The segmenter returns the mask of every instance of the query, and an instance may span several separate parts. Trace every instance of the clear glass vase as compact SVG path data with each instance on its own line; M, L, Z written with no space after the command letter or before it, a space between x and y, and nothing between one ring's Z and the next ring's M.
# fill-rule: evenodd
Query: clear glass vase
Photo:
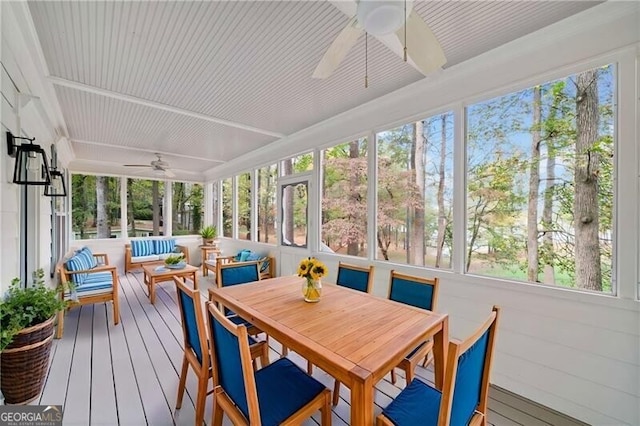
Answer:
M302 291L304 298L306 302L314 303L319 301L321 296L322 289L322 285L320 279L314 280L310 278L306 278L302 284Z

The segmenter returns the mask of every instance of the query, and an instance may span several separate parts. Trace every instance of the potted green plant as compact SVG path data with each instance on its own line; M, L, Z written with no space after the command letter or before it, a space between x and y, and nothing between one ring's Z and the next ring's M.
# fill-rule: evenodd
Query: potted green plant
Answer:
M215 241L215 239L217 236L217 229L214 225L210 225L203 227L200 232L203 241L203 245L214 245Z
M58 291L44 286L44 271L40 269L34 273L33 286L22 289L19 278L14 279L5 296L0 302L0 387L6 403L13 404L25 404L38 397L42 389L48 368L50 351L53 337L55 314L66 307L66 303L60 299Z

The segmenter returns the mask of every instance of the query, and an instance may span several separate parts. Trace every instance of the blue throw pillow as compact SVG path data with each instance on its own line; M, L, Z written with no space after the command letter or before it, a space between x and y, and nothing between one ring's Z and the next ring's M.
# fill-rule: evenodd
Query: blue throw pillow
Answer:
M256 253L252 252L249 252L249 254L247 258L246 257L246 261L253 261L260 260L261 256Z
M169 253L173 252L176 246L176 239L164 239L162 240L153 240L155 254L162 254Z
M240 254L240 258L239 261L242 262L247 261L249 257L252 253L251 251L247 250L246 251L242 251Z
M133 257L146 256L153 255L155 251L153 240L144 239L142 240L131 240L132 255Z

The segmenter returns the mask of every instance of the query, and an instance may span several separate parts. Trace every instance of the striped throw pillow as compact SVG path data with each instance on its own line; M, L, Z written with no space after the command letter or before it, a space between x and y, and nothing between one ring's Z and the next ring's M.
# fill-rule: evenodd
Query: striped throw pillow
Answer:
M163 240L153 240L154 246L155 254L162 254L169 253L173 252L176 246L176 239L165 239Z
M153 240L142 239L144 240L132 240L131 242L132 256L135 257L143 256L147 256L155 254Z

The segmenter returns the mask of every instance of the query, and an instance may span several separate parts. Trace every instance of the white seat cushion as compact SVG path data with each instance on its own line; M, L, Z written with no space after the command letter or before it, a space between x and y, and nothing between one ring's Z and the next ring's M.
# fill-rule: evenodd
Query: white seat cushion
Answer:
M131 263L143 262L148 261L157 261L161 258L157 255L149 255L147 256L142 256L132 257L131 259Z

